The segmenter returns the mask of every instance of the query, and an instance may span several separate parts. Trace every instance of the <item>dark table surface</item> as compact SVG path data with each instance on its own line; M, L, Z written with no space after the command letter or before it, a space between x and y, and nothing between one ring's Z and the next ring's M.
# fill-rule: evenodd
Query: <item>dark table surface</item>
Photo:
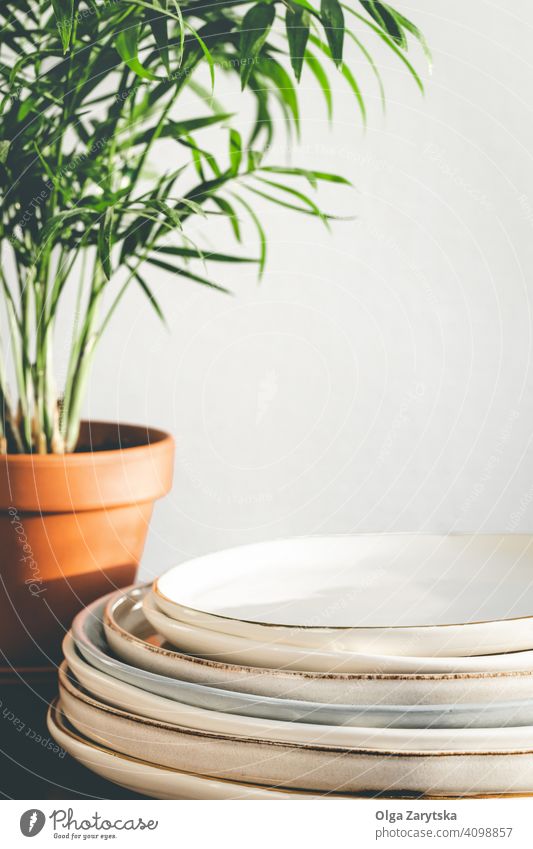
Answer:
M147 798L121 788L99 777L77 762L67 754L62 755L46 744L52 739L46 725L47 706L57 697L57 670L51 669L38 671L32 670L0 670L0 797L19 800L56 799L142 799Z

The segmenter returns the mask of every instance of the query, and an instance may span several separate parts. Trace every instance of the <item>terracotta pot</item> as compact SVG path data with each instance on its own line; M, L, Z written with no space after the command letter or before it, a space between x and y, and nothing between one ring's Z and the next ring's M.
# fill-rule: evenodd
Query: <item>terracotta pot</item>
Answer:
M82 424L78 452L64 455L8 455L0 459L0 666L45 665L58 661L62 638L76 612L92 600L113 589L133 583L143 549L154 501L171 490L174 444L171 436L161 431L141 427L98 422Z

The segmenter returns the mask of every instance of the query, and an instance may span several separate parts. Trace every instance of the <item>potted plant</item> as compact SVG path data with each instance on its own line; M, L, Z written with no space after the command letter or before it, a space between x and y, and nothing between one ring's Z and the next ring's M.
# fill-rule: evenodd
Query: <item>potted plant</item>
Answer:
M279 104L289 126L298 131L299 115L295 85L304 70L316 80L331 111L331 97L324 62L333 61L351 88L364 118L366 105L355 77L343 58L344 40L370 65L382 89L380 74L364 41L365 33L384 42L423 87L406 54L409 35L425 43L415 25L384 3L363 0L348 7L335 0L322 0L319 10L306 0L180 4L173 0L6 0L0 8L2 33L0 83L1 286L5 311L0 366L0 532L2 608L0 642L5 665L43 663L56 658L61 630L80 606L115 586L132 583L142 550L154 501L171 487L173 448L171 436L152 428L82 421L83 399L97 345L129 288L139 285L159 317L164 317L149 277L153 267L170 271L177 279L223 290L204 269L222 262L256 262L263 272L267 237L252 203L258 195L293 211L328 219L305 188L324 181L347 182L333 174L268 163L266 155L276 124L272 104ZM207 251L188 237L189 220L202 215L207 229L211 215L224 216L237 243L242 240L241 219L248 218L258 233L258 256ZM250 139L243 140L232 118L211 95L216 74L236 74L255 100L257 117ZM227 155L217 157L202 144L202 131L219 124L227 138ZM58 327L58 312L72 286L76 291L76 307L66 340L64 322ZM62 383L56 379L52 356L59 336L70 345ZM152 176L158 145L169 138L176 143L176 157ZM183 114L179 97L186 88L199 97L198 113ZM210 79L206 89L199 79L203 67ZM344 22L350 15L354 31Z

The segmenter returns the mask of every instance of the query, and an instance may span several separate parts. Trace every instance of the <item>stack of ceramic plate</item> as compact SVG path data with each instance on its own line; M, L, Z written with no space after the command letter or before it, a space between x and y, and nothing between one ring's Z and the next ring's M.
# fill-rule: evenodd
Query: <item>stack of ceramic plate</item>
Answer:
M103 598L78 615L64 643L65 661L60 671L60 698L49 714L49 729L61 746L94 771L126 787L159 798L295 798L330 795L387 795L463 796L533 793L533 536L439 536L402 534L303 538L243 547L188 561L166 573L150 586L134 587Z

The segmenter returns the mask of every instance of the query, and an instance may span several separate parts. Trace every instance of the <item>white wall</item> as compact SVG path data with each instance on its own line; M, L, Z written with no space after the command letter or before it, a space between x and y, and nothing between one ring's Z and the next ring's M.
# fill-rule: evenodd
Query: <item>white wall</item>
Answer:
M388 88L388 113L383 117L374 83L358 59L354 64L368 93L369 125L363 133L352 97L334 74L335 124L328 128L322 101L308 77L302 85L303 146L292 154L293 161L337 171L352 179L357 190L329 189L321 195L328 210L358 216L355 221L337 223L329 235L319 223L263 205L271 243L268 271L259 287L250 268L221 267L219 278L236 290L231 299L161 275L150 277L168 315L170 333L164 332L137 293L130 298L100 351L86 411L93 416L151 423L170 429L178 440L174 492L157 506L143 568L146 578L191 555L240 543L291 534L377 530L533 530L531 314L533 252L532 83L531 48L533 12L526 0L506 5L482 0L419 0L415 3L398 0L398 6L424 29L434 53L434 72L429 78L417 47L411 53L428 86L423 99L398 61L370 39ZM226 229L210 226L213 245L230 247ZM218 96L238 106L236 90L219 80ZM281 135L270 162L284 162L286 145Z

